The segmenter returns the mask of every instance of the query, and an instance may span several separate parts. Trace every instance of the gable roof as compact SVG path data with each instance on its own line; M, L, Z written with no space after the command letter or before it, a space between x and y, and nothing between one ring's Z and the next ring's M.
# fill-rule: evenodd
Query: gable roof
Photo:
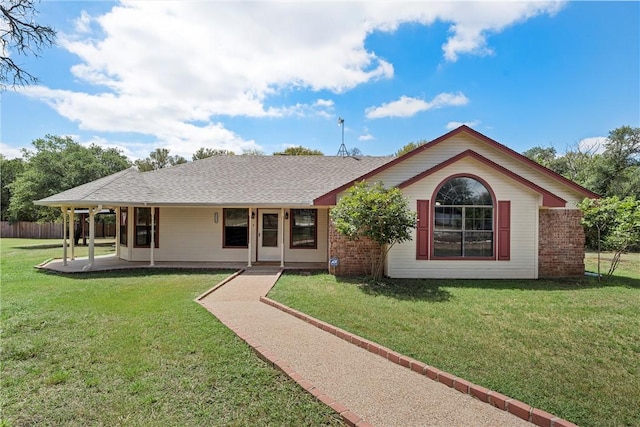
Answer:
M294 205L307 206L312 204L314 199L392 160L391 156L381 157L288 156L215 156L180 165L148 172L141 172L131 168L35 202L42 205L57 206L67 205L86 206L99 204L106 205L138 205L151 204L159 206L166 205L199 206L216 205L235 206Z
M314 204L319 205L332 205L336 203L336 196L357 182L368 179L416 155L420 154L445 141L461 133L466 133L483 143L488 145L513 158L527 166L550 177L554 180L588 198L599 198L599 195L589 190L553 171L524 156L471 128L466 125L463 125L401 156L397 157L393 160L380 166L376 169L372 170L352 181L332 190L314 200Z
M539 194L543 196L543 206L550 207L565 207L567 201L558 196L530 181L477 153L472 150L467 150L451 158L399 184L398 188L404 188L442 169L447 166L465 158L472 158L480 162L494 170L526 186Z

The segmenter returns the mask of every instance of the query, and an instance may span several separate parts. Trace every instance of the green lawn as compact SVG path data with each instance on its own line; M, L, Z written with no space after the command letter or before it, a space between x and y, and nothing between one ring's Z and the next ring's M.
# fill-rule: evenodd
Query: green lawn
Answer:
M431 365L584 426L607 426L640 425L640 255L626 255L617 276L599 284L595 279L559 280L388 280L382 285L368 285L362 280L337 279L327 274L304 275L284 274L269 296L285 304ZM587 268L592 269L593 255L589 254Z
M13 239L1 239L1 272L2 368L0 382L2 412L0 426L48 425L83 426L90 425L165 426L208 425L240 426L253 425L341 425L339 417L285 376L259 359L251 349L192 299L226 276L229 272L141 271L67 275L51 274L35 270L33 266L49 258L61 256L60 242ZM114 251L111 246L97 248L96 255ZM87 248L77 248L78 256L86 255Z

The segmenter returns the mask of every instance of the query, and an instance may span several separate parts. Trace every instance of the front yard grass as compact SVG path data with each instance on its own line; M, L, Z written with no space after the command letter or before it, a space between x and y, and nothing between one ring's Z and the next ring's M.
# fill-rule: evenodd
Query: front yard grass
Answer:
M340 419L330 410L282 374L259 359L249 347L192 299L226 277L227 272L164 271L157 270L67 275L51 274L35 270L33 266L49 258L61 256L60 242L17 239L1 239L1 365L1 426L74 426L97 425L114 426L259 425L341 425ZM96 255L113 252L112 246L96 248ZM86 255L86 248L75 248L79 256Z
M640 425L640 255L626 255L617 275L600 283L594 278L568 280L388 280L374 286L364 280L336 278L327 274L298 275L284 274L268 296L287 305L416 359L584 426L623 426ZM587 268L593 272L593 254L587 256Z

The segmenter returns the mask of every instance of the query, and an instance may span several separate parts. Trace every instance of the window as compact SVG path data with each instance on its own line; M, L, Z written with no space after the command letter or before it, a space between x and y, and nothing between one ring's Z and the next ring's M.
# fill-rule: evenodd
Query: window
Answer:
M151 230L152 226L151 217L151 208L135 208L135 247L150 247L151 241ZM159 229L158 225L159 221L159 208L155 208L155 236L154 234L155 247L159 248Z
M249 226L248 209L236 208L223 209L224 247L235 248L248 248L248 232Z
M128 207L120 207L120 224L119 228L120 236L120 244L127 247L128 227Z
M291 237L290 248L304 248L313 249L317 248L317 209L291 209Z
M435 197L434 212L433 251L434 257L454 257L487 258L493 257L494 239L494 214L493 199L487 187L477 180L469 177L455 177L445 182L439 189Z

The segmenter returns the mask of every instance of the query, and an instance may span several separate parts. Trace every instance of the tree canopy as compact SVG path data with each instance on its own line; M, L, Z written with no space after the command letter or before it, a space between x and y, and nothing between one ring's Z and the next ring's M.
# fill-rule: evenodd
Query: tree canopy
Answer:
M553 147L534 147L522 153L527 157L581 185L596 193L606 197L615 196L622 198L633 195L636 199L640 199L640 128L634 128L627 125L610 131L604 145L604 152L600 153L587 151L578 146L568 150L564 155L558 155Z
M365 237L379 244L381 248L380 254L372 254L372 279L377 281L381 277L386 255L394 244L411 240L410 230L416 227L416 213L409 210L407 200L399 189L395 187L387 189L380 183L369 185L363 181L352 186L331 211L331 218L338 232L351 240L355 240Z
M302 146L297 146L293 147L289 147L281 152L274 152L273 155L276 156L287 155L291 156L310 155L325 155L321 151L317 150L310 149Z
M3 0L0 4L0 36L2 40L0 62L0 90L4 90L9 86L15 87L38 82L38 78L30 73L16 60L11 57L12 53L24 56L30 55L39 56L42 49L52 46L55 42L56 32L53 28L37 24L34 18L37 13L33 0Z
M23 150L24 163L23 170L7 188L11 192L8 211L10 221L43 221L54 220L61 214L60 210L41 206L33 205L35 201L117 172L130 166L129 160L118 150L114 148L103 148L93 144L88 147L83 146L69 137L47 135L32 142L34 151Z
M425 140L421 140L416 142L411 142L407 144L398 150L395 154L396 158L406 154L423 145L429 142Z
M210 157L217 156L227 156L236 155L233 151L222 149L217 149L201 147L191 156L193 161L199 160Z
M135 166L142 172L155 170L180 164L187 163L187 161L184 157L177 155L172 156L169 149L163 148L158 148L148 154L150 155L147 158L141 159L135 161Z
M12 193L11 185L24 170L24 164L23 160L19 158L15 159L7 159L0 153L0 172L1 194L0 207L1 209L0 220L4 221L8 219L8 209Z

